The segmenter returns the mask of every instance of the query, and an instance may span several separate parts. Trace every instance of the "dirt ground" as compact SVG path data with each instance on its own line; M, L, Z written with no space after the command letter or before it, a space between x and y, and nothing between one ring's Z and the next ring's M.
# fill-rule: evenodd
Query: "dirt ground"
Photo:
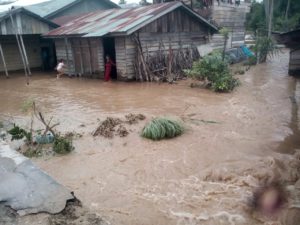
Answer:
M107 83L97 80L70 78L55 79L55 75L43 74L34 74L28 87L23 76L14 76L10 79L0 78L0 119L14 118L15 123L29 125L28 115L21 112L20 105L28 98L34 99L48 117L52 116L61 124L56 128L61 132L75 131L83 136L74 140L75 149L70 155L38 158L33 161L55 179L73 191L89 214L94 214L109 224L151 225L163 224L192 225L196 224L211 225L227 224L246 225L278 225L281 217L282 224L296 225L299 205L296 201L299 195L290 198L289 205L277 216L268 218L252 211L248 205L254 190L264 182L278 180L294 195L299 192L295 184L300 178L300 163L299 118L298 103L300 99L300 82L294 78L287 75L288 53L285 52L265 63L252 68L243 75L239 75L242 84L234 93L220 94L197 88L190 88L190 81L181 81L176 84L149 84L114 82ZM179 117L185 121L186 132L178 138L156 142L141 138L140 133L143 126L152 118L159 115ZM125 138L116 135L112 138L91 135L97 126L108 117L124 118L129 113L144 114L147 119L125 126L129 133ZM49 216L45 214L19 218L20 224L42 224ZM290 223L287 218L297 218Z

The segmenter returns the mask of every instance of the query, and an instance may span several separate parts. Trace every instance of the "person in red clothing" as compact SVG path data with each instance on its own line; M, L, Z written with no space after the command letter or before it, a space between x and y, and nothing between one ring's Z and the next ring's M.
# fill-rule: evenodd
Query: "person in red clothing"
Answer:
M112 67L116 65L115 64L112 59L111 59L109 55L106 56L105 71L105 75L104 77L105 81L109 81L111 79Z

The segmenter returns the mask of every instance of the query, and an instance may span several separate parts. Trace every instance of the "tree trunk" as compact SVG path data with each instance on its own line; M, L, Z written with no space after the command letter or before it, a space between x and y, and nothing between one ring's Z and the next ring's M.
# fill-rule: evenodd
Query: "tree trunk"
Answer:
M274 2L273 0L269 0L269 11L268 15L269 13L269 17L268 32L268 37L271 37L272 30L272 26L273 14Z
M286 0L288 1L287 4L285 15L285 20L287 21L288 20L288 16L290 5L290 0Z

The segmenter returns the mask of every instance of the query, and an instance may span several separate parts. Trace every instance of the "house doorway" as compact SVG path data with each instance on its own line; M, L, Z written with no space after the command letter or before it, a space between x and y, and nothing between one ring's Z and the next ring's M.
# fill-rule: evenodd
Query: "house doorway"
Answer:
M42 62L42 67L43 71L50 71L48 70L52 69L50 63L51 63L50 60L50 51L49 47L43 47L41 48Z
M106 60L105 58L108 54L114 63L116 63L116 58L115 43L115 39L110 37L105 37L107 38L103 38L103 42L104 56L104 63ZM117 70L116 66L113 66L112 68L111 75L111 79L117 80Z

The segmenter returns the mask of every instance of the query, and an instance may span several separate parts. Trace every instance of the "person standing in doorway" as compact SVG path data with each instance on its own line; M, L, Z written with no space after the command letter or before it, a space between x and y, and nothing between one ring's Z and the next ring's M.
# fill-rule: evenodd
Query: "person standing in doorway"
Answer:
M57 77L57 79L61 77L63 74L64 76L64 69L65 65L63 59L60 59L58 64L56 68L57 72L58 72Z
M112 59L111 59L109 55L107 55L105 61L106 59L105 66L105 75L104 77L105 81L109 81L111 79L112 67L116 65L115 64Z

